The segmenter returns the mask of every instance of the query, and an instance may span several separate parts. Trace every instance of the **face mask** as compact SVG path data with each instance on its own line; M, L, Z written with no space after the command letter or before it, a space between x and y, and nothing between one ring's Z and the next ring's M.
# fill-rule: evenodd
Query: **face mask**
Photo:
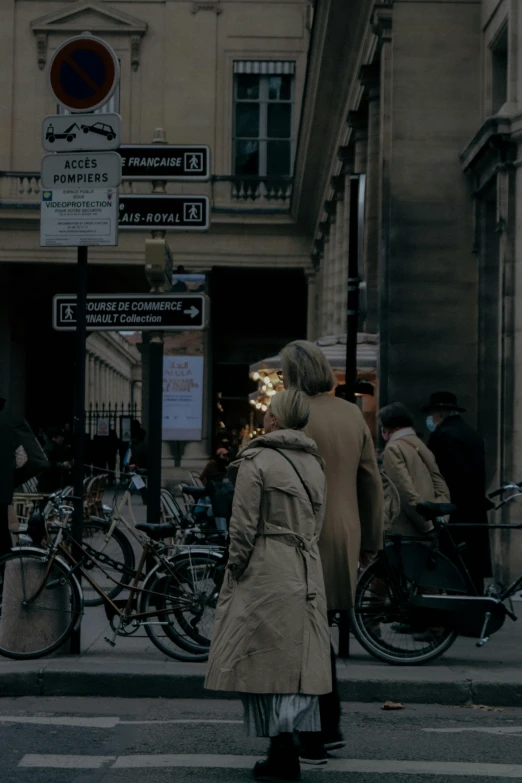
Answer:
M428 416L426 419L426 425L428 430L432 433L436 430L437 426L435 422L434 421L433 416Z

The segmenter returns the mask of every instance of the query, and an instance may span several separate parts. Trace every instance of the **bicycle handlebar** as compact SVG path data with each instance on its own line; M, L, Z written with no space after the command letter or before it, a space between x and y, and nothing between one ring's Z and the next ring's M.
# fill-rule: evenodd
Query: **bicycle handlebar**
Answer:
M509 490L515 490L517 491L522 489L522 482L518 483L510 482L505 482L501 487L487 494L490 499L499 496L503 494Z

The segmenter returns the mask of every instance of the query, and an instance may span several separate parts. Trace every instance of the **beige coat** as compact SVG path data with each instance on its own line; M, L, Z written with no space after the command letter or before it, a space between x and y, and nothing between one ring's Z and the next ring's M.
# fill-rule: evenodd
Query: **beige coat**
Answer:
M320 694L331 692L330 647L323 576L317 542L323 519L325 492L325 480L322 461L317 454L315 443L298 431L280 430L255 439L240 453L239 458L231 467L231 474L238 471L230 529L230 551L229 564L217 607L206 685L208 689L249 693ZM282 448L296 466L311 494L314 509L295 470L275 448Z
M407 428L395 433L388 442L383 455L383 470L398 491L400 499L400 512L395 518L387 532L404 535L416 535L428 533L433 529L433 524L419 515L416 510L417 504L422 501L445 503L450 502L449 490L439 471L434 455L416 435L413 429Z
M317 444L319 454L325 459L328 494L325 519L319 544L324 574L328 607L331 610L347 610L351 608L355 591L360 550L379 551L383 545L384 506L382 485L377 464L372 438L361 412L357 406L344 400L324 394L309 398L311 410L309 423L305 431Z

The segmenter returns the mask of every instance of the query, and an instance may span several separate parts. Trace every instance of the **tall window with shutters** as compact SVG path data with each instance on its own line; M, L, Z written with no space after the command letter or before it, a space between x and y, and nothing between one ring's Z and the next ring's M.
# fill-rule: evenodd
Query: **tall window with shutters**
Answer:
M290 176L292 173L295 141L293 111L295 62L261 62L234 62L234 104L233 147L234 175L266 177Z

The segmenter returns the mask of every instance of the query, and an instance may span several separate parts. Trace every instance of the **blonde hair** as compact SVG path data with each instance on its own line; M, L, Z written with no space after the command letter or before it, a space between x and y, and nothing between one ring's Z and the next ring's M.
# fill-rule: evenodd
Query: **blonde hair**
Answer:
M316 344L300 339L289 344L280 353L284 381L287 388L299 390L310 396L314 396L318 394L331 391L336 386L332 370L324 354Z
M277 422L279 429L288 429L299 430L304 429L308 422L310 413L310 409L308 401L305 394L297 390L287 390L278 393L272 397L270 409Z

